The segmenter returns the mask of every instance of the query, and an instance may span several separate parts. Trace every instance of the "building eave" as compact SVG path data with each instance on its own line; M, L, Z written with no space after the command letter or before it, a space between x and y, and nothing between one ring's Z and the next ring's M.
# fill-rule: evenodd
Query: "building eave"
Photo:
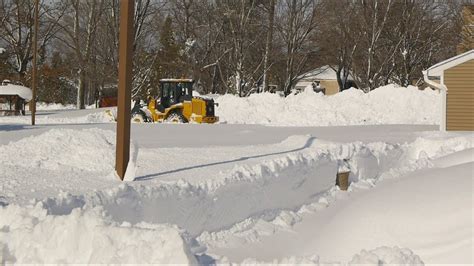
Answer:
M444 75L444 71L458 65L474 59L474 49L471 50L464 53L448 59L439 63L434 65L426 70L428 76L431 77L440 77Z

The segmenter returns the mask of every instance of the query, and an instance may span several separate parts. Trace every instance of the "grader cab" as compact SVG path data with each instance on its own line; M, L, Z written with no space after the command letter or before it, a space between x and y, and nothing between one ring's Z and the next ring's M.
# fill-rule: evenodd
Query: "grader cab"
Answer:
M191 79L160 79L160 95L157 99L151 96L148 97L146 106L142 106L137 102L132 110L132 122L164 122L185 123L189 122L202 123L214 123L218 121L218 117L215 114L214 108L215 104L213 99L207 99L199 97L193 97L193 87L194 81Z

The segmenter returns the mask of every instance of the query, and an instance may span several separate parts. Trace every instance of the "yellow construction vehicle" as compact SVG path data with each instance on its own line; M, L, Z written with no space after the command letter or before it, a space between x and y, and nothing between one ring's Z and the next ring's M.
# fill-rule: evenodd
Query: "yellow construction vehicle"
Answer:
M160 95L158 99L151 96L148 97L146 105L142 105L137 101L132 109L131 116L132 122L164 122L185 123L189 122L202 123L216 123L219 119L215 114L215 110L214 106L217 105L213 99L209 99L192 96L194 80L190 79L160 79Z

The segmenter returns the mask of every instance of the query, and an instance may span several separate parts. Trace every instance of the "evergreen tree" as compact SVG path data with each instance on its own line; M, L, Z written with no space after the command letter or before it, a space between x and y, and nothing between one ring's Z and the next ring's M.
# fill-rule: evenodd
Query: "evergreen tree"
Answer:
M157 76L158 79L163 78L179 78L183 77L187 74L185 61L182 54L182 45L178 44L176 41L173 30L172 20L169 15L165 20L162 27L160 34L159 41L160 44L156 66Z
M4 48L0 48L0 82L6 79L11 79L12 74L13 76L13 71L9 64L8 63L8 53Z
M66 72L66 68L62 58L59 52L55 52L52 56L50 63L46 63L42 65L40 69L41 77L39 82L38 95L38 100L43 102L52 103L72 104L75 100L76 92L75 88L69 83L65 77L67 73Z

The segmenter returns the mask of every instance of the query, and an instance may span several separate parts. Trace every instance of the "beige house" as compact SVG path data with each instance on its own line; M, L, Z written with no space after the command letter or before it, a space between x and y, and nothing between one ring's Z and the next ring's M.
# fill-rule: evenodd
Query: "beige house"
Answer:
M474 131L474 49L439 63L431 67L423 72L425 81L432 87L441 91L442 95L442 115L441 130L449 130ZM432 80L439 80L440 83L435 82Z
M327 95L331 95L335 94L339 92L339 86L337 80L337 75L336 71L329 66L324 66L319 68L312 70L298 77L298 81L295 86L295 90L301 91L310 86L316 91L320 91ZM350 86L354 86L354 84L350 75L348 83Z

